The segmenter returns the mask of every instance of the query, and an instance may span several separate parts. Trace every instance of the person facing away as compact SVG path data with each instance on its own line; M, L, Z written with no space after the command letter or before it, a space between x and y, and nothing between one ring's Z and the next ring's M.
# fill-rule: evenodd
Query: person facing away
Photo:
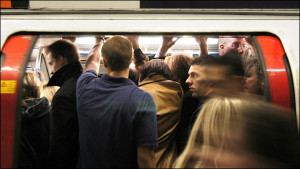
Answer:
M76 105L76 82L78 78L82 72L82 67L79 61L79 55L77 46L69 40L59 40L46 47L46 55L49 60L50 73L53 74L48 83L47 86L60 86L59 90L54 95L51 106L51 119L50 142L49 155L48 160L47 167L52 168L74 168L78 157L79 146L78 133L78 123Z
M50 125L50 106L48 101L46 97L43 97L42 89L42 85L39 79L34 73L26 72L23 81L23 98L21 109L21 141L19 154L18 167L21 168L41 168L45 166L47 158L49 145Z
M150 93L153 97L155 102L157 113L157 122L158 142L158 146L155 150L156 166L158 168L170 168L177 156L175 136L175 132L180 119L182 99L183 97L183 92L180 83L174 81L173 75L167 64L163 60L159 59L153 59L145 64L143 69L141 71L139 88L145 91Z
M83 168L155 168L155 162L154 149L157 145L156 109L153 97L148 93L140 89L128 78L129 72L129 66L132 60L132 46L129 40L121 36L115 36L108 39L104 44L101 50L105 72L101 78L97 77L100 61L100 51L103 41L99 37L96 45L92 48L88 56L85 70L78 80L76 89L77 97L77 107L78 111L80 148L79 158L76 167Z
M187 145L184 151L174 164L173 168L284 168L288 167L299 168L299 139L296 127L291 124L290 119L285 115L291 111L255 99L251 99L228 97L216 97L210 99L204 104L203 108L194 125Z
M178 158L174 164L174 168L194 167L192 160L191 154L196 152L200 152L205 155L205 153L209 152L209 146L214 146L218 148L223 149L227 148L232 144L227 136L231 136L232 125L240 119L241 107L241 101L237 98L215 97L206 100L200 113L196 120L189 137L187 145L182 154ZM195 163L203 162L199 158Z

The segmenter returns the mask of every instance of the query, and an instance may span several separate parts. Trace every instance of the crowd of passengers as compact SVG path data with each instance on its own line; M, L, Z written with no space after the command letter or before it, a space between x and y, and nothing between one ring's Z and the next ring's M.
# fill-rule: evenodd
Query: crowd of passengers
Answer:
M79 61L78 47L74 43L76 36L66 36L46 47L45 51L52 75L47 85L42 75L41 81L35 73L25 73L23 89L24 97L21 110L21 142L19 150L18 167L23 168L181 168L212 168L299 167L298 138L297 132L286 115L289 111L266 102L264 95L264 75L254 47L249 36L219 36L219 56L208 55L207 42L207 36L194 36L200 48L200 56L195 58L182 54L171 55L166 52L180 39L172 36L163 36L163 41L155 56L147 57L139 47L139 35L105 37L97 34L95 44L90 50L84 70ZM105 74L99 75L100 55L102 58Z

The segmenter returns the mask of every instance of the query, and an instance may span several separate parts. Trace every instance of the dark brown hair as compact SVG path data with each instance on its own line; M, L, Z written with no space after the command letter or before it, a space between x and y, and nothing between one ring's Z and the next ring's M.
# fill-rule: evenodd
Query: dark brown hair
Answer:
M24 99L29 98L40 98L42 93L42 85L40 81L36 75L34 73L26 72L23 81L23 97Z
M58 40L53 43L45 48L45 52L48 53L50 52L52 57L53 58L57 61L59 57L60 56L66 59L68 63L75 61L79 61L79 57L78 48L74 43L68 40Z
M160 75L164 77L169 80L175 80L171 71L169 67L163 60L159 59L153 59L145 64L140 73L140 81L143 81L145 78L150 77L150 78L155 75Z
M207 56L203 56L195 58L191 63L191 65L197 65L204 66L211 65L215 65L219 64L219 61L217 57L215 56L209 55L205 55Z
M254 68L255 72L260 80L263 80L264 76L262 71L261 66L258 60L257 59L253 59L251 60L246 63L245 70L245 74L247 74L249 72L251 68Z

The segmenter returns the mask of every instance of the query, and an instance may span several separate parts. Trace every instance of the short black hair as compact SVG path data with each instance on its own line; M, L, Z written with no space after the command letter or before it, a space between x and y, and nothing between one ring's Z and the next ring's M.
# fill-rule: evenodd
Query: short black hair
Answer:
M79 58L78 47L72 42L71 41L62 39L63 40L58 40L53 43L45 48L47 53L51 52L51 57L55 59L57 61L59 56L63 57L63 58L67 59L68 63L75 61L79 61Z
M231 75L236 76L244 76L245 72L244 70L242 61L240 57L236 55L228 54L226 54L222 56L214 56L210 55L202 56L197 58L192 61L191 65L210 66L225 66L229 67Z
M206 55L204 56L198 57L194 59L191 63L191 65L198 65L202 66L213 65L218 65L219 63L219 58L216 56L210 55Z

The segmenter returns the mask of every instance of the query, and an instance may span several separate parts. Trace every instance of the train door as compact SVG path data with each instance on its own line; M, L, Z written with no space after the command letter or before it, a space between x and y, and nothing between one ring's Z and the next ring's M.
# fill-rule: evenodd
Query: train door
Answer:
M24 74L27 69L40 70L44 75L47 82L50 77L46 63L46 59L43 55L42 48L45 44L39 45L38 42L47 39L46 33L42 35L38 35L17 35L9 37L5 43L1 51L1 168L8 168L16 166L19 141L20 119L20 107L22 95L22 85ZM251 37L263 70L265 77L264 81L265 83L265 92L266 100L277 105L290 109L290 114L287 114L296 128L297 122L295 107L295 100L294 85L288 58L285 53L285 51L279 38L268 34L264 35L255 35L255 32ZM83 66L86 60L87 49L86 44L78 44L81 50L81 62ZM153 46L159 47L156 44L145 44L143 47L143 51L148 55L155 53ZM209 50L210 54L218 54L217 43L210 47ZM210 38L215 39L221 34L219 33L211 33ZM179 45L173 49L173 51L182 50L184 45ZM143 36L148 37L153 38L153 34L146 34ZM195 50L195 48L190 46L185 50ZM54 39L59 39L60 34L54 35ZM28 63L36 64L35 66L27 67ZM196 53L192 52L191 57L197 57ZM249 36L249 33L240 33L240 34ZM85 37L85 35L78 34L77 36ZM189 38L195 34L188 34ZM182 36L176 34L175 32L173 36ZM224 34L233 35L229 33L221 33Z

